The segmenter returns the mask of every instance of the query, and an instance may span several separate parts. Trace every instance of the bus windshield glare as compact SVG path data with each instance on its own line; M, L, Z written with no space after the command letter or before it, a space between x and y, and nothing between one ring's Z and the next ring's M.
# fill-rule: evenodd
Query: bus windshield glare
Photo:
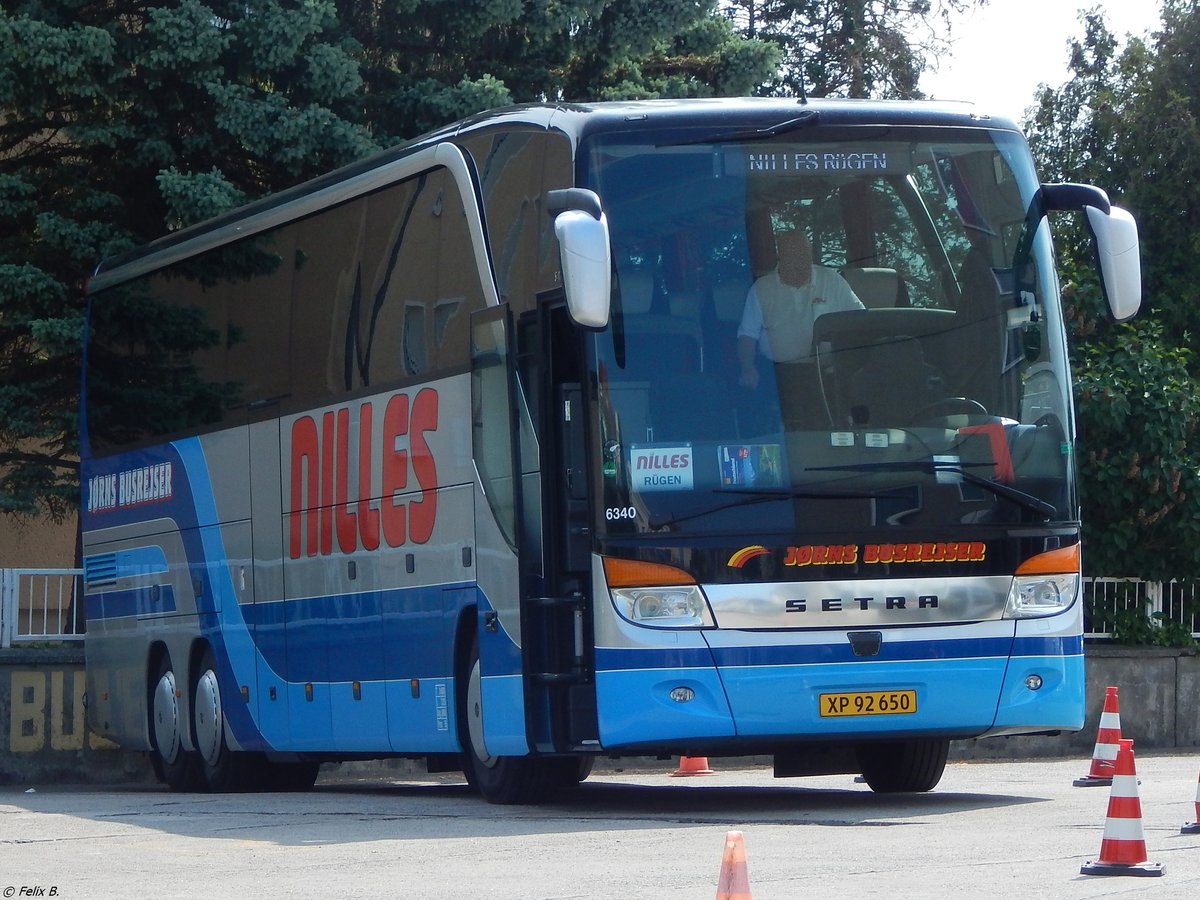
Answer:
M586 153L587 184L601 196L611 225L615 270L612 320L592 341L603 502L599 511L601 534L777 532L827 535L873 528L938 528L1075 521L1070 396L1057 285L1047 227L1035 200L1038 186L1025 143L1014 133L981 129L840 129L745 143L650 142L643 134L595 138Z

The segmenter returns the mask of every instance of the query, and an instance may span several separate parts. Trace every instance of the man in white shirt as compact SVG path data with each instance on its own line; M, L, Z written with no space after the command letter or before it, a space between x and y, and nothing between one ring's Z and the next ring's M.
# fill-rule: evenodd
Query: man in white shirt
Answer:
M740 370L739 385L752 388L757 387L759 378L755 356L756 350L775 363L812 363L813 323L817 317L827 312L865 308L848 284L835 269L813 264L811 244L801 231L792 230L777 234L778 263L776 269L756 280L749 291L738 331L737 351Z

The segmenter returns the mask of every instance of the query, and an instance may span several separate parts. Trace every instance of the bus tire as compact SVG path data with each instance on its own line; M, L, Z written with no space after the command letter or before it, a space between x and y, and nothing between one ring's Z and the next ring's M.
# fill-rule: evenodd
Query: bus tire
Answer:
M565 785L569 773L571 785L579 782L580 764L572 757L494 756L487 751L483 738L482 693L478 640L475 636L459 682L466 687L460 694L460 734L464 760L463 769L468 781L489 803L507 805L540 802ZM569 769L562 764L565 759L572 764Z
M914 739L912 740L863 744L858 747L858 759L864 779L875 793L888 793L927 792L935 787L942 777L948 756L949 739Z
M163 653L150 688L152 763L156 776L175 792L191 792L203 789L204 784L198 753L182 749L184 721L181 716L177 683L169 657Z
M216 672L215 660L211 648L206 648L193 686L193 726L202 774L208 790L214 792L231 792L251 789L261 784L265 762L260 754L231 751L225 739L225 725L220 687Z
M540 758L544 769L544 777L553 792L573 788L587 779L594 767L595 757L589 754L546 757Z

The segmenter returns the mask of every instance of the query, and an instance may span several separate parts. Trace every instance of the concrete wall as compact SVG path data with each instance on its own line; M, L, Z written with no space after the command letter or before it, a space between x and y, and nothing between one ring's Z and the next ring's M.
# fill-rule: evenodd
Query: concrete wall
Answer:
M0 651L0 784L97 783L150 780L153 776L145 756L120 751L114 744L86 729L84 655L82 647L61 649L13 649Z
M124 752L85 728L83 648L63 649L17 649L0 652L0 784L149 782L153 778L146 756ZM951 758L968 759L1077 756L1091 758L1106 686L1118 686L1122 736L1135 740L1135 750L1200 749L1200 658L1195 651L1099 646L1087 647L1087 718L1083 730L1072 735L1030 736L955 742Z

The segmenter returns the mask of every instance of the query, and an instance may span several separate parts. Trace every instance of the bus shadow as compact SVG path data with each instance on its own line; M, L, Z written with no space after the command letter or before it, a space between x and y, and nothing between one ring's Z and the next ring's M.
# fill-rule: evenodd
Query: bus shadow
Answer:
M1046 797L1002 793L934 792L916 795L880 795L846 777L845 786L786 784L647 783L608 779L601 774L545 804L525 806L500 806L487 803L464 783L385 780L321 783L310 793L176 794L160 790L58 791L0 796L0 803L32 812L54 814L190 838L229 839L286 846L338 845L372 841L405 842L611 831L643 832L712 826L784 825L858 828L918 826L932 817L1049 801Z

